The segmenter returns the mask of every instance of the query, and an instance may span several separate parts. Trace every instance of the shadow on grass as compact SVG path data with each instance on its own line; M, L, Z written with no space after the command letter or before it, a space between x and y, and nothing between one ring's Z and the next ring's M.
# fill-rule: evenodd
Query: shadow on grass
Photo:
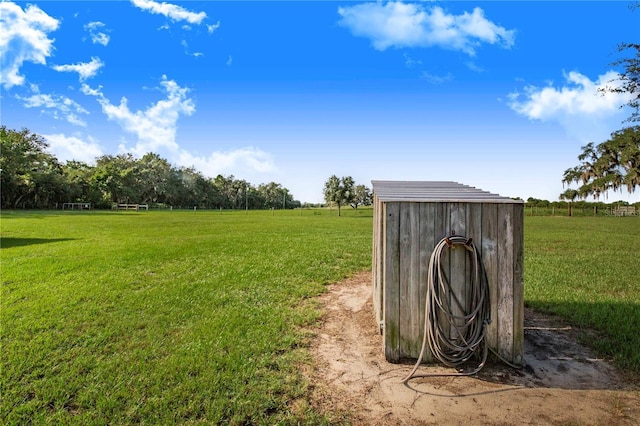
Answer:
M640 385L640 332L640 305L634 301L623 301L581 302L529 302L525 303L531 308L547 315L562 317L566 323L571 325L572 333L577 340L595 350L598 356L613 360L616 365L622 368L624 373L632 376L637 385Z
M2 237L0 240L0 248L7 248L25 246L38 244L42 244L75 240L70 238L56 238L52 239L36 238L8 238Z

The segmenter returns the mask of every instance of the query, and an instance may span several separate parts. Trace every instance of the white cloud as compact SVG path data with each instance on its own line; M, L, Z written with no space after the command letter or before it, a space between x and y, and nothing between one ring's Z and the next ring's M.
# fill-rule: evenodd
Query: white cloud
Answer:
M339 7L338 12L341 17L340 24L350 29L354 35L371 39L374 49L384 50L390 47L424 47L437 46L447 49L462 51L473 57L481 43L496 44L509 48L514 44L515 30L508 30L486 19L483 10L476 7L471 13L465 12L460 15L449 15L440 7L427 8L419 4L398 2L359 4L347 7Z
M208 176L216 176L219 174L244 174L253 172L258 173L265 173L277 171L271 155L257 148L251 147L247 147L227 152L214 152L207 156L195 156L185 150L181 150L177 160L180 166L190 167L192 166L199 170Z
M49 151L55 155L59 160L64 161L77 160L90 164L94 162L96 158L103 155L102 149L98 144L91 140L86 142L77 137L68 137L62 134L43 135L49 145Z
M215 24L210 25L206 25L207 27L208 33L210 34L212 33L220 27L220 21L219 21Z
M596 81L592 81L587 77L576 71L572 71L565 75L566 85L560 88L553 87L550 83L547 87L541 88L532 85L524 87L524 100L520 100L521 94L516 92L509 94L510 101L509 106L515 111L531 119L548 120L552 121L561 116L572 115L579 115L598 116L609 115L616 112L620 106L628 100L628 95L624 94L609 93L601 94L598 89L610 85L612 80L617 79L618 74L612 70L600 76Z
M102 87L103 86L98 86L98 89L93 89L88 86L89 85L83 84L81 88L82 92L86 95L88 95L95 96L100 98L104 98L104 97L101 91Z
M204 56L204 53L202 52L195 52L193 53L189 52L189 46L187 41L183 39L181 42L182 47L183 46L185 54L196 57L196 58L199 57Z
M95 21L89 23L84 26L85 31L88 31L91 39L94 44L100 44L104 46L107 46L110 40L110 36L99 30L105 27L105 24L99 21Z
M53 66L52 68L57 71L62 72L78 72L80 81L83 81L96 75L99 69L103 67L104 63L98 58L92 56L91 62L85 63L70 64L66 65L61 65Z
M233 59L231 55L229 55L227 60L226 63L227 66L231 66L233 62Z
M441 85L448 82L453 80L453 76L450 72L445 75L439 75L431 74L427 72L423 72L422 77L430 83L436 85Z
M213 152L207 155L195 155L185 149L181 149L176 141L177 122L181 114L188 116L195 112L194 102L188 97L188 89L181 87L175 82L163 76L160 84L168 97L140 111L130 111L127 98L122 98L119 105L114 105L103 95L101 85L96 90L83 83L82 90L86 95L94 96L102 107L102 110L109 119L117 123L126 131L135 135L138 139L134 147L128 146L124 140L119 147L120 152L129 152L137 156L141 156L149 152L156 152L160 149L165 149L167 158L179 166L194 167L208 176L215 176L219 174L232 174L245 175L249 173L257 173L262 174L277 171L271 155L257 148L247 147L226 152Z
M78 114L88 114L88 111L76 102L66 97L47 94L36 93L27 97L16 96L17 99L23 102L23 106L27 108L42 108L42 112L59 120L64 120L74 125L85 127L86 123L79 118ZM37 86L32 86L32 90L37 91Z
M405 66L408 68L413 68L411 67L422 65L422 61L420 60L415 60L410 57L407 53L404 53L403 55L405 59Z
M610 131L602 129L604 122L613 117L620 116L620 106L629 101L630 95L623 93L600 92L597 90L608 86L615 87L618 76L617 72L611 71L599 76L597 80L592 81L584 75L576 71L572 71L565 75L565 84L561 87L554 87L551 82L545 87L539 87L531 85L524 87L524 93L515 92L508 94L508 104L510 108L519 114L530 119L557 123L564 127L568 133L583 140L592 140L596 134L606 133Z
M101 93L101 87L94 89L83 83L82 90L86 95L95 96L100 104L103 112L108 118L121 126L124 130L133 134L137 137L136 145L126 150L140 156L148 152L155 152L160 148L165 148L172 152L178 152L178 146L175 140L176 136L177 122L181 114L189 116L195 111L195 104L187 95L189 90L179 86L174 80L169 80L164 75L160 83L167 96L165 100L161 100L144 110L134 112L129 109L127 100L124 96L118 105L114 105Z
M142 10L155 14L159 14L169 18L174 21L185 21L191 24L200 24L207 16L205 12L199 12L197 13L189 11L179 6L164 2L160 3L150 0L131 0L131 3Z
M25 61L46 65L46 58L52 54L54 40L48 38L48 33L56 30L60 22L48 15L35 5L28 5L24 10L19 6L11 2L2 1L0 5L0 83L7 89L24 84L25 77L19 74L20 69Z
M473 62L471 61L469 61L464 64L468 67L467 68L475 72L482 73L485 71L484 69Z

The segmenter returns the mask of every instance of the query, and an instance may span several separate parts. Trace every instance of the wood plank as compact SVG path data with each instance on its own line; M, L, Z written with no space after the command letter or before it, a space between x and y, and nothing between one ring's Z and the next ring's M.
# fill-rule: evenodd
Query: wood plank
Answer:
M476 248L477 252L481 255L482 229L482 205L478 204L474 204L466 203L466 236L471 239L473 244ZM473 253L468 252L467 257L468 280L480 280L477 284L481 284L481 278L480 271L475 271L474 268L474 264ZM471 294L469 290L468 298L471 299ZM478 276L473 275L478 272Z
M435 229L436 219L436 203L420 203L419 221L420 223L420 251L419 260L420 264L419 271L419 281L420 285L419 292L419 310L420 314L419 318L420 330L419 328L420 338L420 346L422 346L422 342L424 335L425 310L428 276L428 268L430 257L437 242ZM423 362L429 363L434 361L433 355L429 350L427 345L426 351L424 355Z
M524 205L513 205L513 219L514 225L513 229L514 273L513 282L514 314L513 325L514 329L513 334L514 342L512 362L518 365L523 365L524 361L524 263L524 222Z
M444 238L450 235L451 230L450 221L451 217L450 212L450 203L436 203L436 218L435 225L436 245ZM450 270L450 254L448 249L442 251L442 254L440 260L441 269L445 275L444 279L449 280ZM438 316L438 323L442 330L446 330L448 327L449 319L441 313ZM450 294L447 289L440 294L443 303L449 303L450 298Z
M498 251L498 354L508 360L512 360L514 347L514 295L513 291L514 275L514 218L513 205L499 204L498 209L499 226Z
M374 308L374 312L377 319L378 317L377 289L377 264L378 260L377 251L377 233L378 223L377 216L378 210L377 201L377 197L374 193L373 197L373 208L372 231L372 254L371 277L372 297L372 301Z
M483 235L482 224L482 204L474 204L468 203L466 206L466 212L467 216L466 221L466 236L471 239L477 250L482 255L482 239Z
M382 313L383 287L382 288L383 279L382 272L384 259L382 251L383 243L383 208L382 203L376 195L374 195L374 209L373 232L372 277L372 282L373 286L372 297L375 312L376 320L379 324L383 320Z
M384 277L383 322L383 334L385 357L389 362L400 362L399 333L399 303L400 299L399 276L399 261L400 257L399 242L399 237L400 207L398 203L385 203L384 216L384 269L383 273Z
M468 272L466 263L467 257L466 249L462 246L456 245L447 249L450 254L450 268L449 273L451 290L451 295L450 304L452 313L458 318L451 327L450 335L453 340L461 341L455 326L461 327L465 324L463 318L468 310L467 296L468 278ZM466 209L464 203L450 203L451 222L450 227L453 234L461 236L466 236Z
M497 351L498 345L498 324L499 320L498 313L498 255L497 251L498 233L498 211L497 204L493 203L482 204L482 241L478 243L481 248L482 254L482 260L485 270L489 287L491 321L487 327L487 332L486 337L488 346Z
M399 324L400 358L417 358L420 352L422 337L420 333L419 314L419 236L419 203L400 203L400 317Z

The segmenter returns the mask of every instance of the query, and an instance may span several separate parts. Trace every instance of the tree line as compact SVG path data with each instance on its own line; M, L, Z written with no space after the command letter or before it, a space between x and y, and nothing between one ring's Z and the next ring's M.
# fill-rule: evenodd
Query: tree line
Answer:
M48 145L43 137L24 129L20 131L8 129L3 124L0 128L0 194L1 208L55 208L58 204L74 202L89 203L96 208L109 208L115 203L150 204L170 206L178 208L239 209L287 209L300 207L301 203L294 199L288 189L275 182L255 186L244 180L229 176L218 175L214 178L208 178L192 167L176 167L155 153L148 153L139 159L130 154L106 155L98 157L93 165L78 161L61 162L52 154L47 151Z

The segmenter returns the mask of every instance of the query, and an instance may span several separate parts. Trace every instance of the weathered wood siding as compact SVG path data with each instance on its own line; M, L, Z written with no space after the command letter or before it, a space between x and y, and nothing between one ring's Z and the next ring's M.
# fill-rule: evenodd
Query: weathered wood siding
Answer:
M376 317L383 327L384 350L387 361L396 362L408 358L418 358L423 338L428 265L434 247L441 239L454 233L472 238L481 255L487 274L491 303L491 321L487 330L487 343L509 362L522 364L523 347L523 204L514 202L446 201L385 201L375 195L374 200L373 294ZM465 249L458 245L444 251L441 264L452 285L452 291L459 300L467 300L467 286L473 265ZM432 354L426 353L425 362L433 361Z

